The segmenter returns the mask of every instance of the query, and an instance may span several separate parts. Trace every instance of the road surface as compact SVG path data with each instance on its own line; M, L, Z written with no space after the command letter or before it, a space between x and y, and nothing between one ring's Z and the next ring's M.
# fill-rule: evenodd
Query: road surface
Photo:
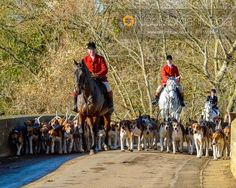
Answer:
M109 151L107 152L103 152L90 156L87 155L74 158L61 166L58 169L42 178L27 185L24 187L31 188L71 187L88 188L130 188L136 187L140 188L145 187L145 188L178 187L184 188L191 187L222 188L229 187L236 188L236 182L229 169L229 160L225 161L222 160L214 161L210 158L206 158L198 159L194 156L183 154L162 153L158 151L146 152L132 152Z

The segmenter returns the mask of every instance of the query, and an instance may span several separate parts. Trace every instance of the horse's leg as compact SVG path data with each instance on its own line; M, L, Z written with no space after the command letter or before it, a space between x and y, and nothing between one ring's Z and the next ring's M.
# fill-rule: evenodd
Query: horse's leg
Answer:
M133 139L134 137L132 133L129 135L130 145L130 151L133 152Z
M80 143L82 147L82 149L81 147L82 151L87 151L87 145L85 135L85 121L86 117L84 115L80 114L79 115L79 116L77 120L79 122L77 123L80 127L78 128L83 130L81 132L79 129L79 131L81 135L82 139L79 140L83 142L81 143Z
M108 150L108 135L110 128L111 116L112 115L108 113L104 115L104 122L105 136L105 142L104 149L107 150Z
M93 123L93 118L87 118L87 122L89 127L89 131L91 135L91 140L92 138L91 142L90 153L90 155L94 154L95 150L95 136L93 128L94 122Z
M209 140L210 139L206 138L205 143L206 148L206 152L205 156L208 157L209 155Z
M94 139L95 137L94 142L94 147L96 151L98 147L98 125L100 121L100 117L94 117L93 120L93 125ZM102 145L102 142L101 143Z

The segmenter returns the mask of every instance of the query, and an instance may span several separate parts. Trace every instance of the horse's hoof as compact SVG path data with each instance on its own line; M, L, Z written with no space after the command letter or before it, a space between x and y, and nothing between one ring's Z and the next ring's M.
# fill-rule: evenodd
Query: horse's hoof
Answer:
M94 155L95 154L94 150L90 150L89 156L90 155Z
M133 149L128 150L131 152L133 152Z
M124 148L122 151L121 149L121 152L125 152Z

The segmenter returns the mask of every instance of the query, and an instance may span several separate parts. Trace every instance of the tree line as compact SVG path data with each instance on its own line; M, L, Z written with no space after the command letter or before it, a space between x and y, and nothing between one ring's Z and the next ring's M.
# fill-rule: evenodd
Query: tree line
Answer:
M236 39L235 1L227 0L208 1L204 0L190 1L179 1L177 5L175 1L152 0L148 1L106 0L86 1L82 0L26 1L5 0L0 3L0 80L0 111L8 115L15 114L49 113L64 112L67 107L72 107L72 93L74 85L73 64L73 59L79 60L86 55L86 42L95 41L98 47L98 52L105 57L109 67L109 80L114 92L116 111L113 118L133 118L141 112L150 114L154 116L158 115L158 110L150 104L154 96L155 90L160 82L160 69L165 63L165 54L172 54L175 63L179 68L181 76L181 81L185 91L187 106L182 114L183 118L192 117L199 117L205 101L206 96L211 88L216 88L219 99L219 108L222 113L235 110L236 92L236 67L235 63Z

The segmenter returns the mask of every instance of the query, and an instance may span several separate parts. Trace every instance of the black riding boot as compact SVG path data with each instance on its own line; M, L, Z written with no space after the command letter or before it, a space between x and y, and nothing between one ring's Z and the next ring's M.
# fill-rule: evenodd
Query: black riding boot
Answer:
M180 93L178 89L177 90L177 94L180 101L180 105L183 107L185 107L184 98L182 94Z
M157 92L157 96L156 94L155 99L152 100L152 104L153 106L158 105L159 99L162 92L165 86L164 87L163 86L158 94Z
M114 110L113 99L113 92L111 91L112 92L108 92L108 104L109 112L111 112L111 114Z

